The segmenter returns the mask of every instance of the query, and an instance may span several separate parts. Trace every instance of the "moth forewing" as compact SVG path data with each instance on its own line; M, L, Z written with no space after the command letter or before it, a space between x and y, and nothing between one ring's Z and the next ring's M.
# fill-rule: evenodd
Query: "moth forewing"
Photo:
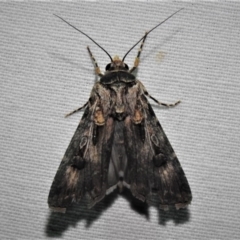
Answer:
M106 67L106 71L103 75L88 46L89 53L93 61L97 75L100 76L100 80L95 83L88 102L82 107L72 112L68 116L80 110L85 108L83 116L62 160L51 187L48 200L49 206L56 211L63 212L73 202L80 202L86 196L88 206L92 207L114 189L119 188L120 192L126 187L130 189L132 195L142 201L151 202L155 198L162 209L166 210L173 205L177 209L186 207L191 201L192 197L189 185L182 168L147 98L151 98L160 105L168 107L177 105L179 101L174 104L161 103L150 95L142 84L132 73L138 66L140 55L145 41L149 33L168 19L181 10L180 9L148 32L129 50L122 60L118 57L113 58L98 44L86 34L77 29L107 53L111 61ZM134 65L130 70L124 62L125 56L142 40ZM65 22L76 29L76 28L61 18Z

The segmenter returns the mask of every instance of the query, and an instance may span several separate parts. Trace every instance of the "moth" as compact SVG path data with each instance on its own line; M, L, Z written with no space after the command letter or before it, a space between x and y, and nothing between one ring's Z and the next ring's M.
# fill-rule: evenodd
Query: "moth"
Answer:
M61 162L51 187L48 200L49 207L54 211L65 212L67 207L73 202L79 203L83 198L87 199L89 209L118 187L120 192L125 188L129 189L134 197L144 202L151 203L152 199L156 199L161 209L168 210L169 206L174 206L178 209L186 207L192 200L191 190L182 168L147 98L150 98L158 104L168 107L177 105L180 101L173 104L161 103L149 94L142 83L132 74L138 66L141 52L148 34L182 9L180 9L146 33L125 55L122 60L117 56L112 58L107 51L86 34L58 16L62 20L89 38L107 54L111 61L106 67L106 71L103 75L89 47L87 49L94 63L96 73L100 78L94 85L89 100L81 107L66 115L68 116L85 108L83 116ZM141 45L133 66L130 70L124 60L128 54L141 40Z

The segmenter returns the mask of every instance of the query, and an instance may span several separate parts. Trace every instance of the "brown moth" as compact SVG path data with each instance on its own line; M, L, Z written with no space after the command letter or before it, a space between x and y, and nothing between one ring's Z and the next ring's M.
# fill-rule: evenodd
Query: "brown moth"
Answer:
M154 100L157 104L169 107L177 105L180 101L173 104L161 103L149 95L142 83L131 73L138 67L140 55L145 41L149 33L182 9L180 9L148 32L128 51L122 60L118 57L112 58L103 48L87 35L70 24L60 17L65 22L86 36L107 53L111 61L106 67L106 72L102 74L88 46L87 49L94 62L96 73L100 78L94 85L89 99L84 106L66 115L66 117L80 110L85 109L83 116L61 162L51 187L48 200L49 207L55 211L64 212L72 202L80 202L84 196L90 208L118 187L120 191L125 187L129 189L134 197L144 202L151 203L152 198L157 198L160 208L167 210L172 205L178 209L186 207L192 200L191 191L183 170L147 98ZM124 63L125 56L141 41L142 42L133 67L129 70L128 65Z

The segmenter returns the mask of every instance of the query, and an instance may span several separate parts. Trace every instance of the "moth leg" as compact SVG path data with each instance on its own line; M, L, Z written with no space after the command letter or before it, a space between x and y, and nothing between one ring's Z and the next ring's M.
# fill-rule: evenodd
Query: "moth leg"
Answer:
M103 75L101 72L101 71L92 53L88 45L87 48L87 49L93 62L94 62L95 70L96 74L100 77L104 76Z
M153 97L149 94L144 86L141 82L139 82L141 86L143 92L146 96L150 98L154 101L159 105L167 107L173 107L179 104L181 102L179 99L177 102L169 104L165 103L163 103L159 101Z
M75 113L83 109L87 106L88 102L85 103L85 104L77 109L76 109L69 113L65 115L65 119L66 118Z
M148 33L147 31L144 36L140 47L138 51L137 57L135 58L134 65L129 71L131 74L138 66L140 61L140 57L144 44L145 41L147 37Z

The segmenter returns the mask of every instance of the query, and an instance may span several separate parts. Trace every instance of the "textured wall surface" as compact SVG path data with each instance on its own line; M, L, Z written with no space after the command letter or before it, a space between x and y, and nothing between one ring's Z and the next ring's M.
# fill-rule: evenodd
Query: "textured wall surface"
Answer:
M0 124L0 150L1 156L0 173L0 215L0 239L42 239L49 238L82 239L237 239L239 235L240 210L239 203L240 133L239 129L240 75L240 3L221 4L217 3L146 3L142 2L102 3L85 2L71 3L1 3L0 5ZM58 14L91 36L111 54L122 57L133 44L149 29L182 7L185 8L149 35L142 55L141 62L137 75L152 95L161 101L171 103L181 98L182 102L177 108L165 109L157 106L153 103L155 111L184 169L193 193L193 201L188 210L172 211L165 213L153 207L142 209L132 204L132 197L113 193L104 201L98 204L90 211L83 205L71 207L65 215L50 213L47 204L48 192L57 168L81 117L81 112L66 119L62 116L86 102L96 78L93 70L93 66L86 49L88 44L103 71L109 61L108 56L88 39L57 18L53 14ZM137 48L127 57L126 62L131 66L136 55Z

